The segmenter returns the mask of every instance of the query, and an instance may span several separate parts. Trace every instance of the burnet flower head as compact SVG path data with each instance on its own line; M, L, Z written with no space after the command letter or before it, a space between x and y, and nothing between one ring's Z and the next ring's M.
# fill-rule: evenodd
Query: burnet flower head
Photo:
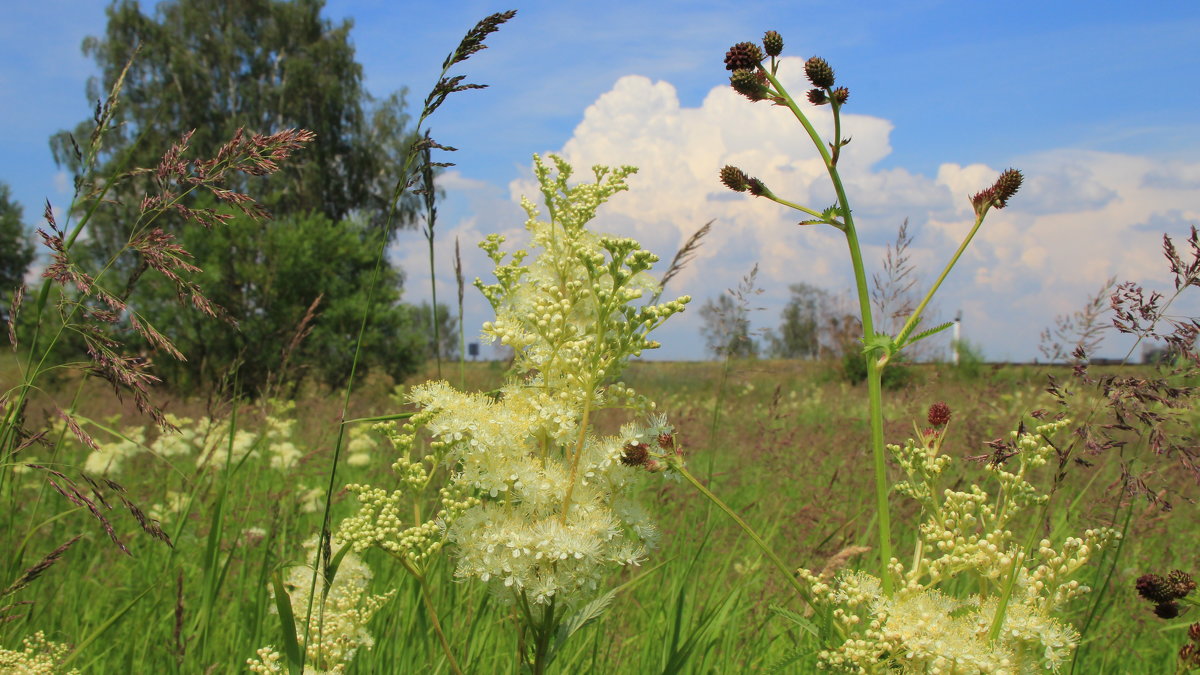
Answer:
M658 346L648 334L687 304L687 297L658 304L644 304L659 288L647 271L659 259L632 239L598 235L585 228L599 206L625 186L633 167L594 167L594 181L569 186L571 167L559 157L550 157L552 167L535 155L535 170L547 210L546 219L532 202L524 199L532 260L524 249L509 256L500 250L504 238L492 234L481 245L495 263L495 284L475 283L495 309L496 319L483 325L484 337L510 346L516 353L511 377L496 396L461 392L440 381L413 387L410 399L422 407L421 417L437 451L452 468L452 483L475 492L476 502L442 525L457 560L456 575L489 582L507 599L523 596L531 603L546 604L594 589L607 568L640 563L655 540L656 528L630 492L637 477L653 466L654 453L673 452L674 445L660 442L674 433L664 418L651 415L653 405L614 379L631 357ZM606 437L590 424L597 410L616 407L633 409L639 420ZM629 447L648 449L645 461L632 463L625 457Z

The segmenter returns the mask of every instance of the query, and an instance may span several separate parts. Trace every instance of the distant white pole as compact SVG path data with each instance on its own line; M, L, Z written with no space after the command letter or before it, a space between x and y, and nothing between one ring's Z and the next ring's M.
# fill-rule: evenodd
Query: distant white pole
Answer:
M962 314L960 310L956 315L953 325L952 352L952 362L954 366L959 366L959 357L961 333L961 326Z

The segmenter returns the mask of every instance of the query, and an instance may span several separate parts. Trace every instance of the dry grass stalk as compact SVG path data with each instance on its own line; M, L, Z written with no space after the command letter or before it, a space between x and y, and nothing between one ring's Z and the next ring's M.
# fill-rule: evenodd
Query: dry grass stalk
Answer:
M691 235L676 253L670 265L659 282L660 287L665 287L668 282L693 260L704 237L708 234L715 219L709 221Z
M12 594L26 587L59 560L68 549L80 539L83 535L77 535L48 554L40 561L28 569L15 581L7 588L0 592L0 597Z

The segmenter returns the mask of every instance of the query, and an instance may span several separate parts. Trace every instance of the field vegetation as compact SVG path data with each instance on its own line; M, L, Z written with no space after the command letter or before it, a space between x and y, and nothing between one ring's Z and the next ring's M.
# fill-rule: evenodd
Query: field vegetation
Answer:
M447 98L480 87L455 74L515 12L486 16L449 55L410 130L398 96L380 104L361 91L344 31L319 21L319 3L264 3L265 14L228 18L203 2L164 3L155 22L130 3L113 3L107 38L88 43L111 82L91 122L58 137L57 149L78 173L75 202L60 221L49 207L39 236L49 256L39 286L11 292L5 316L13 354L0 365L0 672L39 673L432 673L661 672L1162 673L1200 668L1195 571L1197 320L1171 314L1176 297L1200 283L1200 235L1163 245L1175 288L1162 293L1115 281L1045 336L1057 366L989 366L960 344L958 364L922 362L916 344L950 326L925 322L930 302L989 213L1020 197L1021 173L1011 168L971 197L975 224L929 289L915 287L903 227L878 274L869 275L837 164L850 139L840 121L850 93L819 56L803 62L811 88L802 107L777 79L782 36L734 44L724 57L733 90L806 128L838 199L823 211L789 201L737 166L713 167L713 183L802 212L808 225L840 231L853 264L856 310L835 309L822 291L796 284L780 330L768 336L761 360L745 319L756 276L702 308L712 363L654 362L652 331L689 306L669 282L703 240L702 228L666 268L636 241L592 231L589 221L636 178L634 166L595 167L581 179L561 157L533 157L541 198L527 197L524 249L491 234L480 244L495 266L474 283L496 312L481 332L512 354L506 361L465 362L464 273L456 259L458 319L445 304L413 308L398 302L402 276L384 255L396 228L422 222L432 257L443 146L429 135L430 119ZM210 110L198 116L199 133L160 126L168 112L203 108L187 86L153 97L169 63L221 74L242 100L341 101L340 113L317 105L293 127L256 131ZM295 81L255 49L264 24L304 37L297 73L333 61L343 79ZM1163 347L1158 364L1088 364L1106 327ZM221 21L232 31L220 45L164 30ZM834 136L822 139L809 117L830 114ZM262 77L253 84L234 75L239 63ZM255 106L256 123L286 121Z

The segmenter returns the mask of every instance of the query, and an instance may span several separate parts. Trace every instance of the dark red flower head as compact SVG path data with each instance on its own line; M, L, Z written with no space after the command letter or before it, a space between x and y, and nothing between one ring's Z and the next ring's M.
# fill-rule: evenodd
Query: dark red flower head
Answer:
M951 418L951 411L948 405L944 402L938 402L930 406L927 418L929 424L935 427L945 426Z

